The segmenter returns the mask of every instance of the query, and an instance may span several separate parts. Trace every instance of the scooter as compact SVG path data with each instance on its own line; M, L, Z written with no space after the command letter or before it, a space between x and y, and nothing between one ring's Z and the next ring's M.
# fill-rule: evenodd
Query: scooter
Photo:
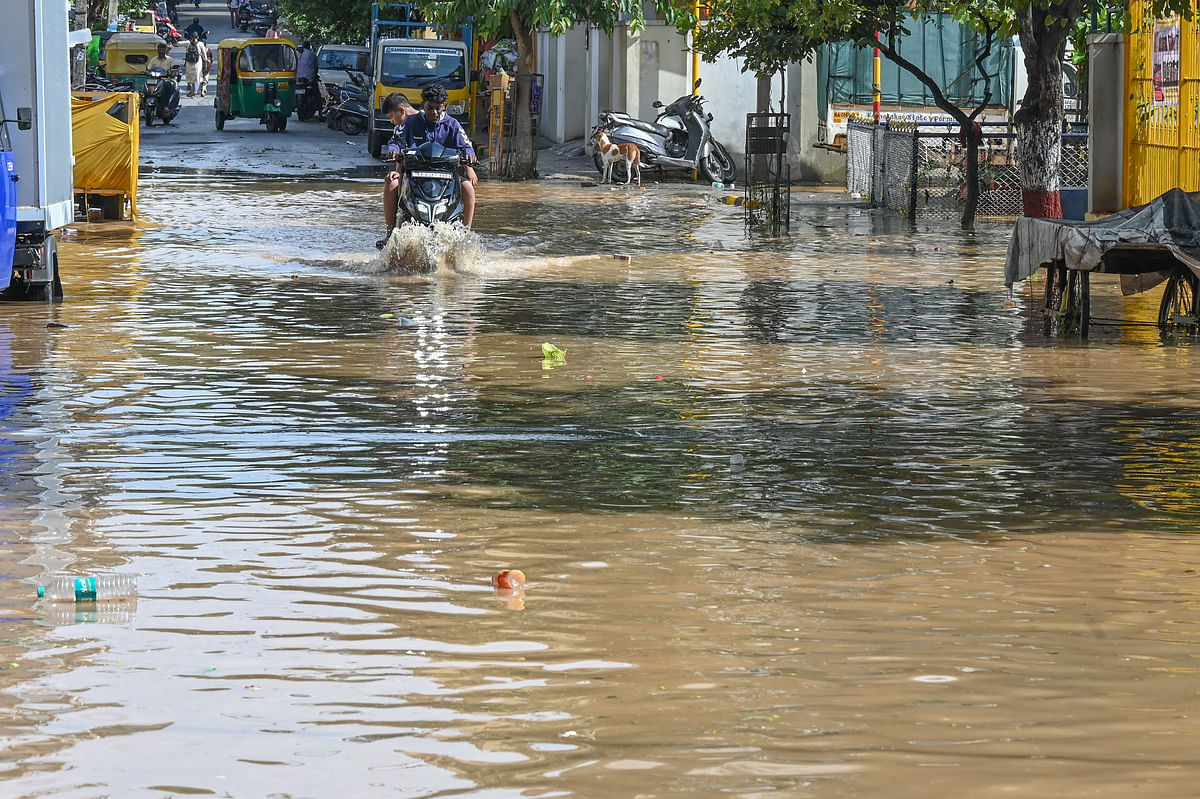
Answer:
M368 93L356 85L339 85L326 84L330 97L325 114L326 125L332 129L336 128L348 135L358 135L364 132L371 118L371 114L367 101Z
M180 99L177 81L180 76L180 69L177 65L169 72L160 67L152 67L147 72L147 78L140 92L144 113L145 126L151 127L155 118L161 119L164 124L169 124L180 111Z
M593 137L597 130L604 129L615 144L632 143L639 148L643 165L653 167L675 167L699 171L709 181L729 184L736 180L736 165L724 146L712 136L709 125L713 117L703 109L704 98L698 95L685 95L664 107L660 100L652 105L660 111L653 123L636 119L623 112L601 111L599 122L592 130ZM617 165L613 176L615 180L627 179L623 165ZM599 152L592 152L596 167L603 175L604 165ZM701 85L697 79L696 89Z
M435 222L454 222L460 219L464 209L459 168L462 162L460 152L435 142L426 142L416 147L401 151L403 167L400 187L397 193L397 220L401 223L411 221L431 227Z
M183 37L171 22L160 20L157 24L157 35L164 39L170 45L176 45Z

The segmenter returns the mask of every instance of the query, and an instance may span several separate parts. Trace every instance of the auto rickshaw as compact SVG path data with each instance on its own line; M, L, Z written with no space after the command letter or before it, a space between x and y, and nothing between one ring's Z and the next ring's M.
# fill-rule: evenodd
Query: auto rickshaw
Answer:
M146 71L149 61L156 57L158 45L168 45L165 40L153 33L139 32L117 32L110 37L105 48L105 73L109 80L115 83L127 82L132 84L134 91L140 91L146 79Z
M231 38L221 41L218 47L217 68L217 92L214 100L216 129L222 131L226 120L237 118L256 118L271 132L285 130L288 117L293 110L295 99L297 56L295 46L287 40L266 38Z

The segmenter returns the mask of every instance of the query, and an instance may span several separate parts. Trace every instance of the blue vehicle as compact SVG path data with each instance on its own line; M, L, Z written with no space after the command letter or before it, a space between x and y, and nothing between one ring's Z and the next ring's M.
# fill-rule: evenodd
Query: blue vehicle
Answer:
M12 265L16 244L17 216L17 184L18 177L4 113L3 97L0 95L0 265ZM5 267L0 273L0 292L7 290L11 280L12 270Z

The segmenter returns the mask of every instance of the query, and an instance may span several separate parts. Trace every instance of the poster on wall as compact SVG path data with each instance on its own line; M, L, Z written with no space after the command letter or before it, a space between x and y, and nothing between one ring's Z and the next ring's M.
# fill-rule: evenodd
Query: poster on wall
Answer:
M1179 95L1180 67L1180 27L1178 15L1155 21L1152 47L1154 106L1177 106Z

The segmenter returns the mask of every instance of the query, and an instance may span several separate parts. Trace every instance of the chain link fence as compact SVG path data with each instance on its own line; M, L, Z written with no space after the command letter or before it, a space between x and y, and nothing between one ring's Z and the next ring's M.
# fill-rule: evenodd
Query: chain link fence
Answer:
M955 126L931 127L892 123L882 125L850 120L847 127L847 190L852 194L869 200L873 206L889 208L899 213L921 218L954 220L960 218L966 201L966 147ZM1019 168L1015 153L1015 134L1009 127L987 126L978 152L980 193L977 217L1015 217L1022 212L1022 197ZM1065 189L1087 186L1088 156L1086 133L1063 134L1059 184Z

